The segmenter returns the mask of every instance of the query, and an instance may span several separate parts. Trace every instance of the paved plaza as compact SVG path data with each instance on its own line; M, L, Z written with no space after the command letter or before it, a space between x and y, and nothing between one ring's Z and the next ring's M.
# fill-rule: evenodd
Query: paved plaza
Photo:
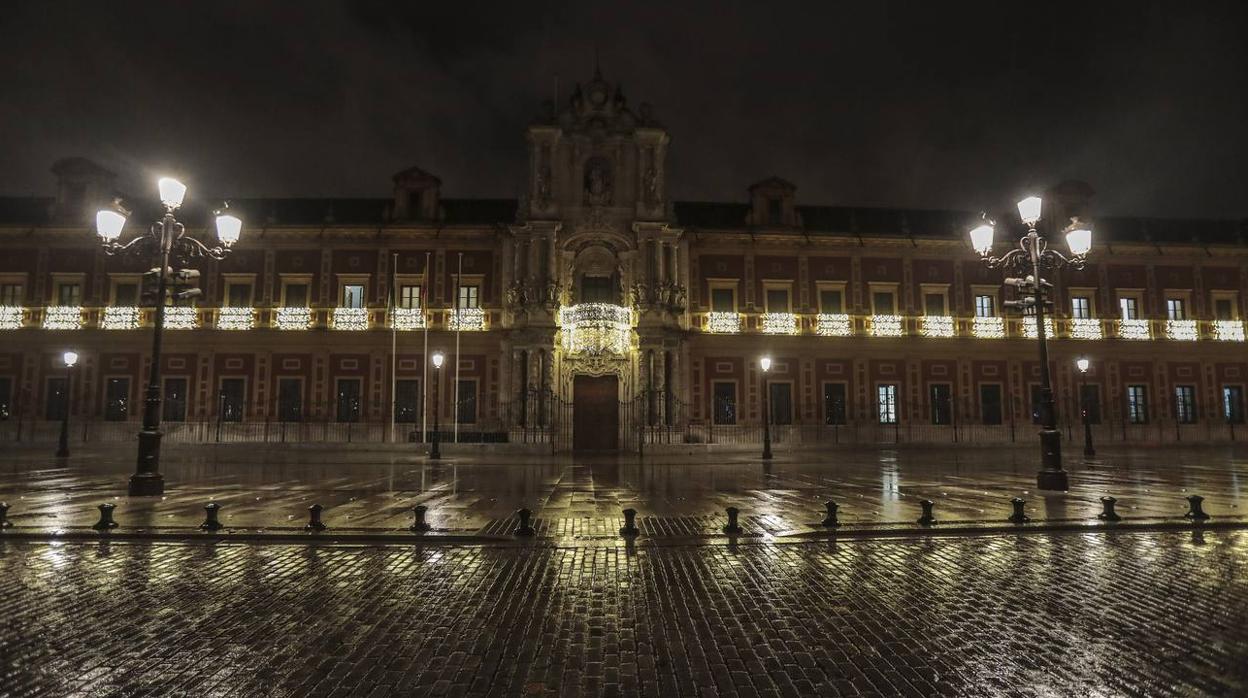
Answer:
M402 533L412 523L412 506L425 505L436 535L506 536L514 526L514 512L525 506L535 513L539 535L565 540L616 536L624 508L636 509L643 536L703 536L719 533L727 506L738 507L746 534L776 537L818 531L826 500L837 501L843 532L913 527L921 513L920 500L933 500L939 525L998 526L1010 515L1010 498L1026 498L1026 513L1036 523L1096 523L1102 495L1118 498L1117 510L1128 521L1182 521L1187 495L1200 494L1215 522L1244 521L1248 510L1248 447L1106 449L1094 461L1067 458L1072 488L1067 494L1035 491L1035 448L836 449L781 454L769 465L746 453L659 453L639 462L635 455L585 457L464 452L434 463L410 449L295 447L263 449L248 445L166 447L164 461L167 489L165 498L128 498L125 487L133 465L133 450L117 445L78 450L66 463L57 463L45 450L11 449L0 459L0 500L8 502L15 532L90 531L102 502L113 502L120 531L192 531L204 520L204 503L219 502L226 533L302 531L310 504L319 503L331 532Z

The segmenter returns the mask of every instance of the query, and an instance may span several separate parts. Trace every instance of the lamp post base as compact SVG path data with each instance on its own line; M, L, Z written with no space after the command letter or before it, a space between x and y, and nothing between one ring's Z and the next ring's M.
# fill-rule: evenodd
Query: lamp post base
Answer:
M158 496L163 495L164 489L163 475L156 473L136 473L130 477L128 491L129 496Z
M1065 491L1069 489L1067 472L1063 470L1040 470L1037 475L1037 488L1041 490L1061 491Z

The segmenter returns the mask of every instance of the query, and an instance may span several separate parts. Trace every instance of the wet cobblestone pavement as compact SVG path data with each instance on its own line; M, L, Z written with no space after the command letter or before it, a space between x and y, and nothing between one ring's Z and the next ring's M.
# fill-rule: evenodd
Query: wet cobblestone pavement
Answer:
M964 696L1245 695L1248 689L1248 532L1107 532L737 545L635 545L384 546L0 542L0 695L118 695L363 695Z
M1248 521L1248 447L1105 449L1096 461L1067 460L1072 485L1069 494L1035 492L1036 452L1031 448L846 449L782 454L770 466L743 454L654 455L639 463L635 456L584 458L480 454L431 463L408 449L387 450L306 448L258 449L251 446L202 446L165 449L166 498L126 498L125 485L133 464L132 449L80 450L66 464L58 463L43 450L11 451L0 456L0 501L8 501L15 531L38 532L85 530L98 519L97 504L114 502L120 531L151 530L193 531L204 518L203 505L211 500L221 504L221 521L232 531L301 532L310 504L323 504L325 521L333 532L406 532L415 505L425 505L436 534L507 535L514 526L512 516L521 506L534 510L539 535L575 539L615 536L624 507L637 510L643 536L705 536L719 533L727 506L739 507L747 534L781 536L817 530L828 498L838 502L843 531L915 527L922 499L934 500L940 525L1001 526L1010 512L1010 498L1023 497L1032 521L1096 523L1102 495L1117 497L1117 510L1129 521L1181 521L1189 493L1205 496L1205 509L1217 522Z

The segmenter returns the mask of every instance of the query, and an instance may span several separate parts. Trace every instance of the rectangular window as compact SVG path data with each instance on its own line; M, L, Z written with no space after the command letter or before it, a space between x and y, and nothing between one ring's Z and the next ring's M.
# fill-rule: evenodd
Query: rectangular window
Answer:
M302 382L299 378L285 377L278 379L278 420L284 422L301 422L303 417Z
M342 286L342 292L341 307L348 308L365 308L365 286L362 284L346 284Z
M877 408L878 420L880 424L897 424L898 420L897 405L896 401L897 395L897 384L883 384L877 386Z
M0 376L0 421L7 421L12 415L13 410L12 399L12 378L5 376Z
M25 299L23 285L15 283L5 283L0 285L0 306L20 306L24 305Z
M57 286L57 304L61 306L81 306L81 286L77 283L62 283Z
M125 421L128 415L130 382L128 378L106 378L105 383L105 394L104 419L108 421Z
M892 291L876 291L872 293L873 315L896 315L895 295Z
M998 384L982 384L980 388L980 402L983 425L999 425L1003 423L1002 397L1002 387Z
M170 422L181 422L186 421L188 393L188 378L164 378L164 394L162 402L162 420Z
M420 381L416 379L401 379L395 381L395 421L403 423L415 423L420 421Z
M226 307L241 308L248 308L252 307L252 285L243 283L229 283L227 287L226 302Z
M1120 297L1119 299L1121 320L1132 320L1139 319L1138 299L1131 297Z
M466 285L459 288L459 297L458 308L464 309L469 308L479 308L479 294L480 290L479 286L473 285Z
M358 422L360 417L361 409L360 397L361 393L361 380L354 378L336 380L336 422Z
M1179 298L1166 298L1167 320L1186 320L1186 316L1184 300Z
M218 398L218 420L224 422L243 422L246 401L245 388L246 383L244 378L222 378Z
M1228 298L1216 298L1214 302L1215 319L1224 321L1235 319L1234 312L1234 305L1232 300ZM0 303L1 306L6 303Z
M769 399L768 410L771 424L778 425L788 425L793 423L792 394L792 384L787 382L770 382L768 386Z
M766 290L766 312L773 313L786 313L790 312L789 296L789 290L785 289L781 289L771 288Z
M45 419L50 421L63 419L68 408L68 401L66 393L66 378L62 377L52 377L47 380L47 389L45 401Z
M733 425L737 423L736 384L732 382L718 381L713 383L713 402L712 411L714 424L721 425Z
M1030 385L1031 415L1033 424L1043 424L1043 411L1044 407L1043 402L1041 385Z
M304 308L309 307L309 286L305 283L290 283L285 286L284 299L284 306L288 308Z
M459 382L457 415L460 424L475 424L477 420L477 380L461 380Z
M824 412L825 424L832 425L847 425L846 384L829 382L823 385Z
M422 287L418 285L402 285L399 291L398 307L408 309L419 309L421 306L421 293Z
M580 303L615 303L616 299L615 292L615 286L610 276L594 276L586 275L581 278L581 292Z
M1129 385L1127 388L1127 411L1128 421L1133 424L1146 424L1148 421L1147 386L1141 385Z
M1075 319L1092 319L1090 298L1086 297L1077 296L1071 298L1072 310L1071 317Z
M727 313L736 312L735 297L735 290L732 288L715 288L711 290L711 310L714 312L723 312Z
M1228 385L1223 387L1223 409L1225 421L1230 424L1243 424L1245 421L1243 386L1234 385L1236 386Z
M991 295L981 294L975 296L975 313L976 317L996 317L995 304L995 297Z
M1175 398L1176 418L1179 423L1190 424L1197 422L1197 417L1195 395L1195 387L1190 385L1180 385L1175 387Z
M844 314L843 292L838 289L822 289L819 293L819 312L825 314Z
M1081 416L1085 416L1090 424L1100 424L1102 419L1099 387L1094 384L1085 384L1080 387L1081 400L1080 404Z
M114 288L114 298L113 305L117 307L133 307L139 305L139 285L136 283L125 282L121 283L117 283Z
M950 384L931 384L929 388L931 419L933 425L947 425L952 424L952 393Z
M924 307L926 316L943 316L947 315L945 297L943 294L939 294L930 293L924 295Z

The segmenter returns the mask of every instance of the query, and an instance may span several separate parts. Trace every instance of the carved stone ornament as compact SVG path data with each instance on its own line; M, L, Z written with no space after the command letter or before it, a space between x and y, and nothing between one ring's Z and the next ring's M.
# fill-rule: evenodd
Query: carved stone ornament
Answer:
M565 374L565 380L570 391L573 378L577 375L601 376L610 375L618 375L622 379L626 375L629 358L605 354L593 354L573 357L564 357Z

